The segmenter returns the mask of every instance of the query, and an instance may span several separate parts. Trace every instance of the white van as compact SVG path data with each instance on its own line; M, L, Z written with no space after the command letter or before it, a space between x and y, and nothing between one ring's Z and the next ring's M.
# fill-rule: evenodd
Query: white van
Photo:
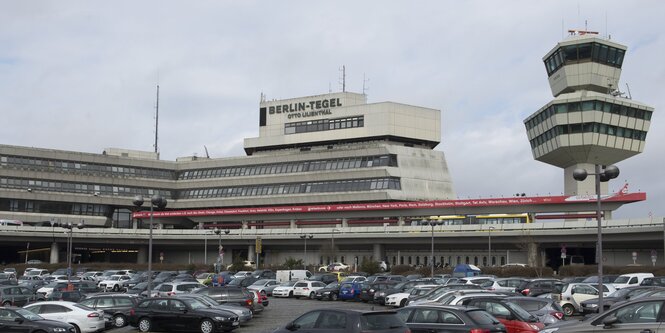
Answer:
M276 280L281 283L287 281L291 281L304 280L312 276L312 273L307 270L278 270L276 273Z
M645 278L650 277L654 277L653 273L633 273L629 274L625 274L621 275L612 283L616 289L619 289L631 286L638 286Z

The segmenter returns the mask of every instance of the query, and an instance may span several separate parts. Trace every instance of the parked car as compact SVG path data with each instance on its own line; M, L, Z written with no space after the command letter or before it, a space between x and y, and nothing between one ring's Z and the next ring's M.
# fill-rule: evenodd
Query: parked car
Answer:
M72 302L62 301L42 301L24 306L24 308L47 319L50 319L70 324L76 327L76 331L82 333L92 333L102 331L105 327L104 315L103 311L93 309L83 305Z
M5 307L10 306L23 306L29 303L41 300L44 300L44 297L36 294L33 289L21 286L0 286L0 304Z
M292 281L285 281L275 288L273 290L272 296L277 297L293 297L293 292L294 286L298 281L294 280Z
M484 309L495 317L505 326L508 333L525 333L530 332L535 333L541 331L545 326L543 323L539 322L537 318L516 304L504 299L496 298L472 298L462 304L466 306L472 306Z
M350 266L340 262L335 262L328 265L324 265L320 267L319 267L318 271L321 272L326 272L339 271L348 270Z
M219 287L207 287L194 290L191 294L199 294L208 295L218 303L221 304L233 304L245 307L249 309L255 314L261 312L264 308L254 302L254 296L245 288L229 286L223 286Z
M326 284L330 284L330 283L339 281L337 275L329 273L322 273L324 274L318 273L320 274L315 274L308 278L308 280L315 281L320 281Z
M385 305L389 306L400 307L404 307L407 303L409 301L409 297L413 296L415 297L424 294L437 287L439 285L418 285L406 290L401 293L395 293L387 296L385 301Z
M599 294L597 287L593 285L584 283L570 283L562 286L560 293L552 293L553 298L557 301L562 308L565 316L571 316L576 313L582 312L581 303L586 300L597 298ZM603 290L604 288L603 296L605 297L617 290L611 285L607 285L603 284Z
M520 286L520 284L524 283L528 279L515 277L509 278L499 278L495 280L490 280L483 283L480 285L484 288L492 291L509 292L516 292L516 288Z
M655 277L650 277L644 278L642 282L639 284L642 286L661 286L661 287L665 286L665 276L659 276Z
M0 328L4 332L49 332L72 333L76 333L76 328L72 325L58 321L46 319L28 310L20 308L10 308L0 307Z
M265 269L257 269L252 272L251 276L252 276L258 279L276 279L276 273L271 270Z
M382 333L406 333L410 331L404 322L398 318L397 313L392 311L364 311L344 309L320 309L307 312L272 333L291 333L295 331L329 333L334 332L357 333L363 332Z
M651 278L655 276L651 273L632 273L626 274L621 275L613 282L613 286L617 289L619 289L631 286L635 286L639 285L646 278Z
M549 298L520 296L506 297L506 300L518 305L531 314L537 317L540 322L547 326L557 323L564 318L563 308L553 299Z
M553 279L542 278L540 279L526 280L516 287L515 291L525 296L537 296L549 293L558 292L564 284L561 280Z
M211 307L216 309L220 309L232 312L237 315L241 324L248 321L252 319L253 317L252 311L245 307L237 305L231 304L219 304L213 299L207 295L199 294L180 294L175 296L177 298L195 298L207 305Z
M102 294L93 295L79 302L81 304L97 310L102 310L105 314L110 316L112 319L113 326L117 328L126 326L128 322L127 319L132 308L138 305L141 298L136 295L124 294L110 294L106 293Z
M63 301L78 302L86 298L86 295L82 292L78 290L69 291L63 290L54 290L51 294L46 300L51 301Z
M623 301L630 300L635 297L643 293L649 292L650 290L659 289L664 289L659 287L649 286L635 286L631 287L627 287L616 291L603 298L603 309L605 310L609 309L612 304ZM583 314L594 313L598 313L598 298L595 298L584 301L580 303Z
M316 294L316 290L321 289L326 287L325 283L318 281L314 281L302 280L297 282L294 286L293 290L293 294L294 298L307 297L311 299L315 299Z
M252 276L246 276L242 277L236 277L227 284L233 286L248 287L258 280L258 279Z
M14 285L18 284L16 276L14 273L4 273L0 272L0 285Z
M324 300L335 301L338 299L340 284L340 283L336 281L330 283L323 288L316 290L315 294L315 298L318 300Z
M193 290L206 287L196 282L167 282L161 284L154 289L151 293L153 297L172 296L178 294L189 293Z
M342 283L340 287L338 299L343 300L360 300L360 296L362 288L362 284L357 282L353 282L349 283Z
M102 280L98 283L98 287L103 291L112 291L117 292L125 289L125 282L129 281L132 278L128 275L122 274L123 275L117 274L106 278Z
M376 282L371 283L367 281L363 281L361 289L360 300L364 302L373 302L375 293L382 290L388 289L394 286L396 282L389 281L385 279L384 281Z
M398 310L398 317L405 322L412 332L472 332L495 333L507 332L505 326L500 321L485 310L474 307L431 305L419 305L403 308Z
M665 297L657 297L653 298L642 298L630 301L623 304L601 314L595 315L583 321L565 321L552 325L541 331L541 333L565 333L588 332L660 332L659 326L662 326L663 319L661 313L664 307Z
M231 312L224 310L212 308L195 298L156 297L156 298L143 299L130 313L129 320L130 325L138 328L139 332L147 332L155 330L194 331L209 333L221 331L230 331L238 327L240 323L238 316Z
M22 276L17 280L18 284L18 285L26 287L31 289L36 290L40 288L46 284L46 283L41 277L37 276Z
M279 285L278 281L274 279L261 279L256 281L252 284L247 287L250 290L255 290L264 295L270 296L272 293L273 289Z

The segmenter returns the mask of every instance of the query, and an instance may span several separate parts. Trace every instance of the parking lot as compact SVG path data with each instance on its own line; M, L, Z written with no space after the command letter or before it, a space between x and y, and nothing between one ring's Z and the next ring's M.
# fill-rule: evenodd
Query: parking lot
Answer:
M268 333L296 318L303 313L313 309L324 308L336 308L369 310L373 309L378 310L389 308L384 306L350 301L335 301L337 302L303 299L281 298L270 297L270 303L261 314L256 316L250 321L233 331L235 333ZM113 329L105 332L115 333L126 332L137 332L138 330L130 326L119 329Z

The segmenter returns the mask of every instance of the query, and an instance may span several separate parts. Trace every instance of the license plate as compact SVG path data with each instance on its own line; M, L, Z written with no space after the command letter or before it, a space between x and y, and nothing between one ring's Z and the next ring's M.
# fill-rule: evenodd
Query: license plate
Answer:
M238 326L239 324L239 322L234 322L233 321L232 326Z

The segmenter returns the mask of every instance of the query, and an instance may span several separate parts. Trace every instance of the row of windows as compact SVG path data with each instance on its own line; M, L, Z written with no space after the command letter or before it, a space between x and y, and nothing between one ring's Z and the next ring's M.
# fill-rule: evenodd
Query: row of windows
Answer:
M651 120L652 111L645 110L624 105L601 101L593 100L588 101L576 102L558 104L554 104L543 110L525 123L527 130L531 129L556 114L587 111L601 111L607 113L620 115L648 121Z
M435 265L443 266L447 267L453 265L458 265L464 263L469 264L473 264L477 266L480 264L478 256L471 257L467 256L464 257L460 256L452 257L454 256L440 256L438 263L435 257ZM428 262L429 256L422 256L422 261L420 260L421 256L400 256L399 259L399 265L420 265L429 266ZM497 265L497 256L491 256L492 266ZM506 265L506 260L505 256L500 256L500 265ZM487 267L487 256L482 256L482 265ZM393 256L391 261L393 266L397 264L398 257Z
M534 148L541 145L559 135L568 134L591 133L596 133L609 135L636 140L645 141L646 139L647 132L638 130L609 125L601 123L589 122L591 123L580 123L556 126L530 141L531 147Z
M0 166L4 167L23 168L36 171L84 174L95 176L128 177L132 177L160 179L175 179L175 171L144 168L118 166L90 163L46 159L4 155L0 157Z
M340 192L377 190L384 190L389 189L400 190L401 187L399 178L374 178L372 179L340 180L340 181L315 182L248 186L226 187L201 189L187 190L180 192L180 199L212 198L221 197L236 197L277 195L313 193Z
M578 62L591 61L619 68L621 68L623 59L625 54L624 50L598 43L585 43L583 44L578 44L565 46L560 48L544 61L548 75L549 77L560 68L565 65Z
M0 211L24 212L35 213L63 214L72 215L99 216L108 216L109 207L105 205L90 204L68 203L50 202L26 200L8 199L4 200L0 199Z
M316 171L377 167L389 166L393 167L397 167L397 159L396 155L381 155L377 156L369 156L309 161L305 161L259 165L254 165L208 169L186 171L179 174L178 179L181 180L244 176L275 174Z
M332 130L349 128L364 127L364 116L356 116L356 117L329 119L324 119L308 121L289 123L285 123L285 134L291 134L312 132Z
M131 197L138 195L149 196L158 194L166 198L172 198L170 190L156 190L141 188L104 185L68 182L36 180L19 178L14 178L2 177L0 180L0 188L26 189L31 192L33 190L72 193L78 193L94 195L120 196Z
M343 158L324 160L306 161L219 168L184 171L178 174L177 180L198 179L275 174L317 171L391 166L397 167L397 155L378 155L371 156ZM27 169L36 171L72 173L102 177L134 177L158 179L176 179L176 172L172 171L85 163L67 161L3 155L0 159L0 167L7 167L17 169ZM79 189L84 193L88 190L84 187ZM94 192L101 192L101 189L94 189Z

